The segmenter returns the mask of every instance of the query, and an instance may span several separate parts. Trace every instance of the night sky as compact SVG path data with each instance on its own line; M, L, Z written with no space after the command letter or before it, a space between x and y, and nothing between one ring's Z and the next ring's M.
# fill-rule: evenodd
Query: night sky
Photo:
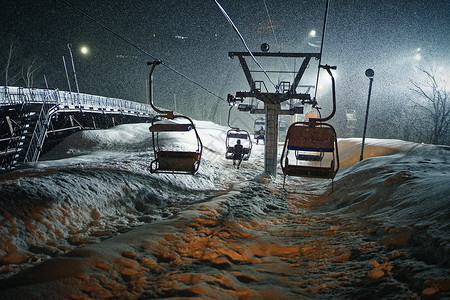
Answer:
M45 87L43 77L44 73L51 88L68 90L61 56L70 62L67 44L72 44L80 92L146 102L148 71L147 61L157 58L220 97L220 99L198 87L165 67L159 65L154 74L155 103L173 109L175 99L180 112L199 118L211 118L218 104L221 117L212 121L224 123L222 110L226 112L226 94L249 89L238 60L228 58L228 51L246 51L241 42L213 0L193 1L166 0L104 1L66 0L96 20L91 19L61 0L22 1L2 1L0 16L1 27L1 57L2 71L11 41L16 45L14 64L22 65L34 58L38 60L40 68L35 78L34 87ZM450 61L450 2L414 0L377 1L373 0L357 1L330 0L322 63L337 66L336 76L339 109L355 108L363 112L367 96L368 80L363 73L368 67L375 70L373 94L374 110L394 101L407 101L411 80L419 80L416 66L433 68L448 78ZM319 49L307 43L315 41L308 35L313 28L321 35L326 1L258 0L219 0L237 26L252 51L260 51L260 45L265 42L271 46L271 52L318 52ZM89 54L83 55L79 50L83 45L89 48ZM4 85L4 76L2 72L0 84ZM317 70L317 65L311 65L312 70ZM107 26L107 30L95 21ZM132 45L122 39L130 40ZM23 81L14 85L23 85Z

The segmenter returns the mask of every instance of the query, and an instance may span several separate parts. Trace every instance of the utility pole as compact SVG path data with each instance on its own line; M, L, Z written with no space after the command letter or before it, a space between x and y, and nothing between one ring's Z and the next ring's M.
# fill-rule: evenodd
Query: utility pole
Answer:
M63 62L64 67L67 81L69 90L69 93L71 93L71 87L70 80L68 74L67 67L66 63L65 56L62 56Z
M45 73L44 75L44 79L46 87L46 89L50 89L49 88L47 80Z
M174 92L174 112L178 111L177 110L177 106L176 95Z
M369 79L370 80L369 85L368 98L367 102L367 106L366 110L364 127L363 132L362 145L361 150L360 161L364 160L363 159L363 155L364 149L365 139L367 124L368 117L369 111L370 100L372 87L374 72L372 69L367 69L365 72L365 74Z
M70 44L67 44L69 51L71 59L72 66L74 75L74 80L76 85L77 93L79 93L79 88L77 78L74 62L73 55L72 51L71 46Z

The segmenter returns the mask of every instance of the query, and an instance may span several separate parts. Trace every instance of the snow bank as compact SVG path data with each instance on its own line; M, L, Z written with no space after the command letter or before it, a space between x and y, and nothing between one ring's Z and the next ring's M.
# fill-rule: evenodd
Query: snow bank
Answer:
M99 241L142 224L170 216L187 205L207 199L213 194L226 188L226 182L220 172L223 162L225 128L209 122L197 122L205 148L204 155L199 172L196 176L181 176L169 174L150 174L149 163L153 157L149 124L132 124L122 125L106 130L84 131L76 133L67 138L37 163L30 164L29 168L8 173L0 176L0 188L2 200L0 204L0 272L7 275L21 268L64 253L78 245ZM169 135L166 142L170 142Z
M358 215L379 222L383 222L386 226L402 224L406 225L419 224L423 225L439 222L443 225L442 221L448 222L445 217L450 215L450 197L450 147L444 146L409 143L400 141L382 140L369 140L367 150L368 158L341 170L335 179L335 192L330 196L331 201L328 209L345 213ZM355 144L352 139L340 142L341 150L345 148L344 163L355 160L356 154L349 155ZM382 152L383 156L373 154ZM389 156L385 153L394 153Z
M364 159L372 157L383 156L393 154L402 151L406 151L418 144L399 140L392 140L372 139L370 138L365 141L363 156L363 160ZM340 156L340 163L341 167L346 167L358 163L360 160L362 144L362 139L358 138L349 138L345 139L338 139L338 145Z

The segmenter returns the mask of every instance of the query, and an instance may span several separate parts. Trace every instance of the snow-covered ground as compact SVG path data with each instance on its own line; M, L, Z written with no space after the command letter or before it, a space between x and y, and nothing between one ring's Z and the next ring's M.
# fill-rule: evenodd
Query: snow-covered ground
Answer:
M450 297L450 147L417 144L396 140L366 139L365 159L359 163L361 139L343 139L339 141L341 168L335 179L333 194L330 180L287 177L285 190L281 170L276 178L262 176L264 145L253 145L252 156L239 170L233 169L231 162L224 159L226 128L209 122L196 121L204 147L203 159L197 175L150 174L149 167L152 155L148 124L129 124L106 130L79 132L69 137L40 162L0 177L0 275L0 299L177 298L184 297L230 299L396 299L430 299Z

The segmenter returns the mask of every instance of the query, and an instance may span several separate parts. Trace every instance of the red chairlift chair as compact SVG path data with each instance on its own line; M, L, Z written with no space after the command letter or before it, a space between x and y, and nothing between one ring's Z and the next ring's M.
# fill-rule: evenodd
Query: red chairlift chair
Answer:
M329 124L323 123L311 127L308 122L296 122L289 127L282 153L281 165L285 178L288 176L311 177L329 179L333 180L339 168L339 159L336 133L333 127ZM289 155L290 150L294 152L294 155Z
M329 117L323 118L312 118L307 122L296 122L291 125L288 130L280 161L281 166L284 176L283 187L287 176L310 177L328 179L332 179L332 189L333 191L334 178L339 169L339 157L336 131L331 125L323 122L333 118L336 109L335 88L334 78L330 70L336 68L328 66L320 66L327 70L332 80L333 110Z

